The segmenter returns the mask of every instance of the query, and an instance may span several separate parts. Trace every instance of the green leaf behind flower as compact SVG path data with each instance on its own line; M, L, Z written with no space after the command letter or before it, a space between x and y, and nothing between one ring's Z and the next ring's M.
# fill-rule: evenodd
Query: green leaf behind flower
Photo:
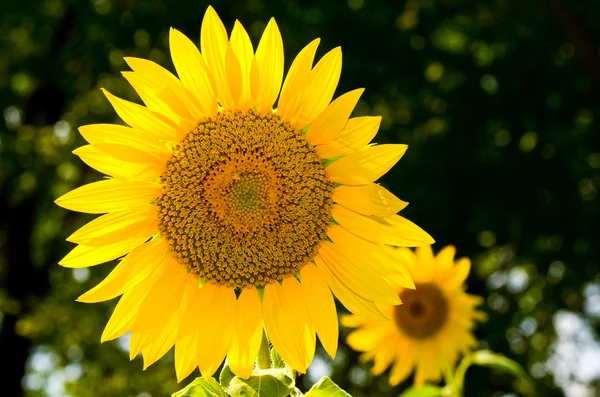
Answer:
M437 397L442 396L442 388L437 386L431 385L426 384L421 387L417 388L413 386L408 389L399 396L401 397Z
M234 397L287 397L294 389L295 385L295 381L293 373L290 368L255 369L252 374L248 379L243 379L234 375L227 365L225 366L220 375L221 384L229 396Z
M196 378L193 382L183 389L179 391L172 394L172 397L227 397L227 395L216 380L212 378L208 381L202 378Z
M337 385L328 377L324 377L310 389L308 393L305 394L305 397L352 397L348 393L343 390Z

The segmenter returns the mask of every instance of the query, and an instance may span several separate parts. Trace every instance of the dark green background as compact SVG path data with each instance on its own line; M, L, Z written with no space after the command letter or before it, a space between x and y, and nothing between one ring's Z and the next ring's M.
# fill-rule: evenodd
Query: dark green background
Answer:
M516 360L534 375L538 396L562 396L543 366L555 337L551 317L560 309L583 313L584 286L598 280L600 146L598 101L600 82L600 3L593 0L394 0L297 0L212 1L229 30L237 17L247 28L255 45L269 18L275 15L284 39L287 67L297 52L315 37L323 38L317 55L341 44L345 61L337 94L359 87L367 88L355 114L384 116L377 142L409 143L408 153L381 182L410 204L403 214L426 229L437 241L436 250L447 244L456 244L459 255L472 257L475 268L469 278L469 291L485 296L490 320L476 331L483 344ZM73 299L97 283L111 268L110 264L76 272L56 264L72 247L63 240L91 217L65 211L52 204L54 199L71 188L101 178L69 152L84 143L75 128L83 124L115 121L115 115L98 88L138 100L119 73L127 69L122 56L147 57L173 70L167 50L169 26L176 27L198 42L200 25L207 3L203 1L97 0L0 1L0 103L4 118L0 125L0 359L2 363L0 391L1 396L51 396L65 378L68 396L166 396L177 389L171 353L144 373L140 358L131 362L115 341L99 345L100 334L115 302L85 306ZM387 387L386 378L365 377L366 365L357 365L356 355L342 345L332 378L355 396L396 396L401 390ZM517 392L510 377L478 368L467 374L467 396L496 396ZM523 288L508 288L497 281L508 275L512 281L528 276Z

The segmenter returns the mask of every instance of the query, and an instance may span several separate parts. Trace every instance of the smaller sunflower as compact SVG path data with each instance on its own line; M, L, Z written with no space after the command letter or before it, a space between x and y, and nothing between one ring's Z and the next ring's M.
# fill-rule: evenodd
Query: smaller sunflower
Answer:
M467 294L464 290L464 282L469 273L471 265L469 258L454 259L456 249L452 246L447 246L434 257L431 246L417 248L415 252L405 248L389 248L393 255L399 262L406 264L415 283L416 289L399 288L398 295L404 304L397 306L380 306L380 311L392 320L384 322L371 320L355 315L347 315L341 320L345 326L358 328L349 334L347 342L353 349L364 352L360 358L362 362L375 360L371 372L375 375L380 375L391 365L389 382L393 387L403 381L416 369L415 384L420 385L429 380L436 382L440 380L442 370L445 366L454 367L460 353L466 354L478 343L472 332L476 320L483 321L487 318L485 314L475 308L483 303L482 297Z

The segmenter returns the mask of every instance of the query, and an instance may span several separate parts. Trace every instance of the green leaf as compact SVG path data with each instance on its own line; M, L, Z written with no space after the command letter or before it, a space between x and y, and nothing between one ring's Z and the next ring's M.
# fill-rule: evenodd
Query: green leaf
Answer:
M222 385L231 397L286 397L294 390L295 386L294 374L290 368L255 369L251 377L247 379L243 379L236 376L230 377L231 372L227 366L227 371L225 367L221 373Z
M237 377L236 376L231 370L228 364L224 365L219 375L219 382L221 386L226 390L233 378Z
M193 382L183 389L179 391L172 394L172 397L227 397L227 395L216 380L212 378L208 381L202 378L196 378Z
M494 353L488 350L481 350L473 353L471 357L474 364L494 368L511 373L519 377L527 377L527 374L519 364L503 355Z
M519 381L517 384L519 390L522 394L531 395L535 395L533 383L531 379L521 365L503 355L494 353L494 352L487 350L481 350L472 354L471 359L474 364L496 369L510 373L518 377Z
M310 389L308 393L305 394L305 397L352 397L348 393L343 390L338 386L328 377L324 377Z
M432 385L426 384L421 387L417 388L413 386L408 389L399 396L401 397L437 397L442 396L442 388Z

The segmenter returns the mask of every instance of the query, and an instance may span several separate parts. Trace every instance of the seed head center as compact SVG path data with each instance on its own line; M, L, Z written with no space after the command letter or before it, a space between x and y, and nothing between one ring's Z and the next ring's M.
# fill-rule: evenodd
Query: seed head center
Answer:
M303 133L295 130L275 114L261 115L253 111L243 112L227 111L201 123L176 146L161 179L164 189L156 203L159 208L159 228L180 263L201 279L235 287L261 286L295 274L315 256L331 221L333 185L326 176L323 162L306 140Z
M418 339L423 339L431 336L438 332L445 324L448 316L448 304L447 299L443 292L435 285L428 283L417 284L415 290L406 289L399 295L404 304L394 307L394 319L397 327L406 334L411 337Z
M240 179L232 184L233 196L233 200L235 204L235 209L240 211L256 209L261 209L261 197L262 195L260 178L252 175L242 175Z

